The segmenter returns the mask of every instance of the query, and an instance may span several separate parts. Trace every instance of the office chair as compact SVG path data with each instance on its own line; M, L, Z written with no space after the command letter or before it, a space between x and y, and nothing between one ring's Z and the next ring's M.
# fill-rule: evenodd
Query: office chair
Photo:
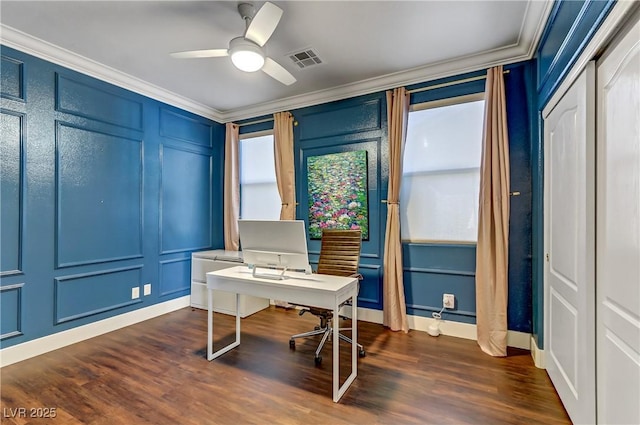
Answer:
M322 234L320 255L316 273L321 274L355 277L362 281L362 276L358 272L358 268L361 249L361 230L354 230L324 229ZM332 310L308 306L303 306L299 314L303 315L307 312L319 317L320 323L314 330L291 336L289 343L291 349L295 349L295 339L323 335L315 353L315 364L318 365L322 362L321 351L334 330L331 323L333 315ZM351 344L354 343L351 339L339 332L339 338ZM366 355L362 345L357 343L360 358ZM338 323L338 332L351 330L351 328L340 328Z

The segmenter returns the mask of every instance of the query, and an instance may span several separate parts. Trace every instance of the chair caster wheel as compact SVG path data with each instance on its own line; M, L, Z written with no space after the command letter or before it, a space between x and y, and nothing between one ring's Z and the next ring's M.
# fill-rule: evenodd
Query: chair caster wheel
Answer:
M295 340L293 339L292 338L289 342L289 348L293 350L295 350Z
M320 366L320 365L322 362L322 356L318 356L314 357L314 362L316 366Z
M359 357L362 358L366 356L366 351L365 353L364 349L360 350L359 351Z

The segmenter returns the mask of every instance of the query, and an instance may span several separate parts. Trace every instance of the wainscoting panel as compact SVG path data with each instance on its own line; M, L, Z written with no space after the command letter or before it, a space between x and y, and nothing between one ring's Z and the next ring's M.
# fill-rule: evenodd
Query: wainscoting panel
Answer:
M123 259L141 257L143 250L142 232L143 208L143 178L142 141L120 137L58 122L56 136L56 227L57 268L86 264L90 264Z
M160 136L185 142L200 146L209 147L213 146L212 128L211 125L206 124L201 121L164 109L160 109Z
M0 73L1 78L0 91L2 97L14 100L23 101L25 100L24 80L24 64L23 62L4 55L2 55Z
M305 140L319 138L331 137L339 135L344 135L373 130L377 130L381 128L381 100L376 98L363 102L342 102L341 106L332 108L321 112L314 111L310 114L300 113L296 113L296 117L303 125L300 126L300 140Z
M142 103L134 101L111 92L99 82L79 77L74 78L56 73L56 102L55 106L57 111L71 114L122 127L138 130L142 130Z
M161 297L171 295L180 292L190 291L191 261L191 257L182 258L160 261L160 286L159 292Z
M132 287L138 287L142 297L142 264L130 267L111 269L93 272L58 277L54 279L54 306L55 324L64 323L143 302L141 298L131 299Z
M443 319L469 323L475 323L475 275L470 273L432 269L423 269L405 268L403 276L404 280L407 313L411 315L430 317L433 312L439 312L442 308L442 295L446 293L455 295L455 308L443 311ZM428 302L433 301L434 305Z
M1 134L0 153L1 168L0 177L0 226L2 230L2 235L0 249L0 276L12 275L21 273L22 266L23 246L22 238L23 230L23 220L24 160L23 144L24 134L24 115L1 110L0 130Z
M404 280L405 294L408 314L419 316L430 317L433 312L439 312L442 307L442 297L444 293L455 295L455 308L444 313L442 318L469 323L475 323L475 262L476 248L474 244L455 245L451 244L437 244L403 243Z
M0 309L2 312L2 321L0 321L0 340L4 340L8 338L23 335L22 328L23 304L22 290L25 283L18 283L20 284L7 285L0 288Z
M382 281L383 270L382 266L375 264L360 264L359 271L362 275L364 279L360 282L360 286L358 298L358 306L364 308L375 308L382 305L383 299L382 290L382 286L378 283Z
M162 254L210 248L212 243L212 183L213 163L211 155L185 149L162 145L160 149L161 155L160 242L160 253Z

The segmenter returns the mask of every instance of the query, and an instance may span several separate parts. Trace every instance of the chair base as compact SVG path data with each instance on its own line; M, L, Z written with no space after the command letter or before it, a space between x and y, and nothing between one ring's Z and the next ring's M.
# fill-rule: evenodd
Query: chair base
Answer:
M315 356L314 360L316 365L320 365L322 358L320 354L326 342L333 333L333 328L327 324L324 327L320 326L319 329L298 334L292 336L289 341L289 345L291 349L295 349L295 339L321 335L323 336L315 352ZM359 357L365 357L366 353L362 344L357 343ZM340 332L338 337L349 344L353 344L353 340ZM350 330L348 327L344 330Z

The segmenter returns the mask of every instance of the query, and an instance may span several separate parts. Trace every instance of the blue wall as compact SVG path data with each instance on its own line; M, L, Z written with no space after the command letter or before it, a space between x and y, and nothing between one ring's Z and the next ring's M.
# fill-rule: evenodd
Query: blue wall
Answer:
M364 275L359 297L359 306L382 310L382 269L387 207L382 201L387 199L388 166L386 100L384 91L372 94L292 111L298 124L294 128L294 145L296 162L297 217L306 221L308 227L307 158L314 156L356 150L366 150L368 163L368 198L371 237L363 242L360 272ZM531 332L531 186L530 159L535 113L535 63L527 62L508 66L509 74L505 75L511 157L511 187L522 194L511 199L509 289L509 303L508 320L509 329L525 332ZM443 293L455 293L457 301L456 309L445 313L444 319L475 324L475 245L458 245L405 243L403 247L404 257L404 281L408 314L429 317L433 311L441 311ZM468 94L484 92L484 80L411 94L411 103L418 103ZM483 71L411 86L410 89L487 74ZM319 252L319 241L308 240L311 262L316 263ZM271 128L272 124L260 123L241 127L241 132L245 133Z
M585 48L599 27L615 4L615 0L563 0L555 2L537 49L538 79L539 110L542 110Z
M595 1L573 0L569 1L563 0L555 2L538 47L536 56L537 72L537 107L535 112L536 130L531 156L532 162L532 251L533 255L532 274L532 301L533 305L532 318L533 325L532 332L538 348L544 348L544 205L544 175L543 128L542 111L579 57L608 14L615 5L615 0L599 0Z
M0 279L1 346L5 347L190 294L190 253L195 250L222 247L222 194L224 126L214 122L2 46L1 232ZM141 298L131 300L131 287L140 287ZM152 295L142 296L142 286L151 282Z

